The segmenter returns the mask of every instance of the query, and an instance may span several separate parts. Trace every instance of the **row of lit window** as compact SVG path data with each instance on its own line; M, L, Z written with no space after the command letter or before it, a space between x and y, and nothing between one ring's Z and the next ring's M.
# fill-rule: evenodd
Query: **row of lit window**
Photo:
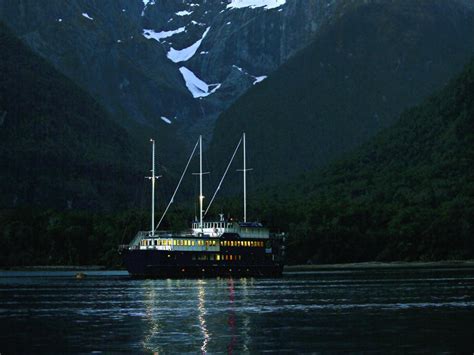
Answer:
M159 239L161 240L155 239L156 240L149 239L147 240L142 240L140 244L143 246L151 246L155 245L164 246L171 246L173 241L174 240Z
M195 240L180 239L171 240L163 239L146 239L148 240L143 240L141 243L142 246L173 246L171 245L178 246L193 246L197 245ZM217 241L215 240L198 240L197 243L198 246L215 246L217 245Z
M233 226L233 224L232 223L220 222L204 222L202 226L202 228L232 228ZM200 228L200 227L199 223L193 223L193 228Z
M262 247L264 246L264 242L262 241L245 241L239 240L233 241L229 241L223 240L225 241L221 241L220 244L222 246L241 247Z
M242 256L240 255L230 255L222 254L224 255L216 254L208 254L210 255L204 254L200 254L202 255L192 255L192 260L198 260L203 261L201 260L220 261L237 261L241 260Z
M196 244L195 240L178 239L173 240L163 239L149 239L147 240L142 240L141 243L142 246L173 246L195 246ZM220 246L231 247L264 247L264 241L243 241L239 240L233 241L225 241L220 241ZM216 246L218 241L214 240L198 240L197 243L198 246Z

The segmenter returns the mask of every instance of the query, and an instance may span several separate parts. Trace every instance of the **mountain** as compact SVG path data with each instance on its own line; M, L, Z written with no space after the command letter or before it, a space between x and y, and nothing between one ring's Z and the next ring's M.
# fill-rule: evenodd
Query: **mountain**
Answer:
M264 216L274 226L290 231L289 253L293 262L301 263L308 260L320 263L364 261L473 259L474 252L474 58L460 76L450 82L443 90L427 99L420 105L405 111L393 126L386 129L356 151L348 155L344 159L330 165L321 172L306 173L288 185L266 190L253 204L253 213Z
M386 1L344 2L339 4L332 19L320 30L311 44L285 63L265 81L251 89L222 114L217 121L210 148L211 161L223 161L229 156L241 131L247 131L249 164L256 169L251 173L256 183L261 185L283 180L299 173L321 167L368 140L378 132L394 123L404 109L420 102L429 94L443 86L468 60L474 52L474 11L463 2L434 0L430 1Z
M0 19L6 22L34 51L48 60L60 71L91 93L124 128L137 127L153 132L164 145L163 153L169 161L174 157L173 152L184 146L188 147L199 133L209 139L216 117L246 90L261 81L297 51L305 46L325 21L332 16L338 2L295 0L234 0L230 1L208 0L203 2L138 0L53 0L41 3L33 0L0 0ZM169 131L170 125L178 132Z
M151 136L157 140L160 170L172 183L159 185L172 186L198 133L204 134L207 141L215 131L210 160L224 164L240 131L247 130L251 166L257 169L248 178L265 184L323 164L356 146L393 121L402 108L418 102L429 92L442 84L466 59L472 48L472 4L465 0L397 2L382 0L358 2L346 0L254 0L208 1L73 0L65 1L0 0L0 17L25 44L93 97L105 110L104 115L124 129L140 166L148 166L148 141ZM216 117L248 89L249 93L222 115L214 131ZM30 126L22 132L29 135Z
M0 151L0 208L29 206L52 207L63 209L70 208L105 209L132 206L141 200L143 185L137 183L143 179L140 168L145 162L136 149L135 142L125 130L110 119L107 113L92 97L34 53L12 34L10 30L0 23Z

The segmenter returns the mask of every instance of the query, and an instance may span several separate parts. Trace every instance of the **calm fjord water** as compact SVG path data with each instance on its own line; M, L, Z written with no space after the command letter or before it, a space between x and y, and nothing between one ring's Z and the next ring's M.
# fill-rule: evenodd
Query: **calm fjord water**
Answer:
M474 269L432 269L428 270L393 270L298 273L286 275L280 279L132 280L123 272L89 272L87 278L77 281L71 272L0 272L0 353L11 353L116 352L146 352L234 353L271 351L278 352L336 352L340 351L367 352L461 352L472 353L474 349Z

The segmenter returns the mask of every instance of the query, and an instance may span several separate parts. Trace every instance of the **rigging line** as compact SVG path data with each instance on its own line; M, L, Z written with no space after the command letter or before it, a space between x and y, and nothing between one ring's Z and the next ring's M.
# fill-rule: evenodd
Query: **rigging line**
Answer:
M217 194L220 189L224 179L229 169L240 146L242 142L242 138L241 138L238 143L231 158L223 175L220 181L216 190L215 190L214 194L209 203L204 213L204 215L205 217L214 200Z
M168 210L171 205L174 201L174 199L182 181L196 150L199 144L199 139L198 139L190 156L187 163L185 168L181 176L177 186L165 210L157 225L155 229L155 231L158 229Z

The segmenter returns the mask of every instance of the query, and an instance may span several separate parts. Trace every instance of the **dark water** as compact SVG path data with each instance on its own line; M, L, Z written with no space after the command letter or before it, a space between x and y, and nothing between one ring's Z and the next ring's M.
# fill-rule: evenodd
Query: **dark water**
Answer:
M323 272L304 274L289 274L281 279L138 280L131 280L122 272L90 272L86 279L75 280L72 272L0 272L0 353L127 352L163 353L178 352L198 353L291 352L412 352L435 353L448 352L473 354L474 348L474 269L433 270Z

